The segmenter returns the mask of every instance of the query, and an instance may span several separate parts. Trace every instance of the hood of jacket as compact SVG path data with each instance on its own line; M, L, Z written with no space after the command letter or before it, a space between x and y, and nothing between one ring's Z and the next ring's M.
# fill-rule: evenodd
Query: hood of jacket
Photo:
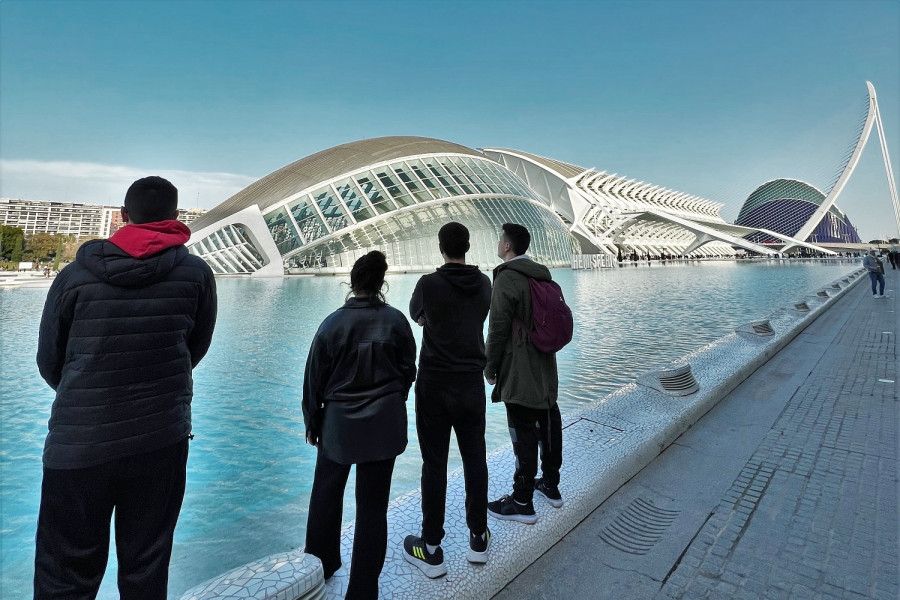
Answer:
M96 240L83 244L76 254L76 261L104 282L121 287L141 287L161 280L189 253L183 244L189 239L190 231L184 224L176 221L164 221L153 223L127 226L121 229L108 240Z
M184 244L190 239L190 228L175 219L154 222L137 224L128 224L120 229L108 240L135 258L145 258L172 247Z
M520 273L530 278L540 281L551 281L552 277L550 271L547 267L528 258L517 258L502 263L496 267L493 272L495 278L504 270L509 269Z
M481 273L477 266L473 265L465 265L454 263L447 263L436 270L436 273L465 296L471 296L480 293L483 289L483 281L481 277Z

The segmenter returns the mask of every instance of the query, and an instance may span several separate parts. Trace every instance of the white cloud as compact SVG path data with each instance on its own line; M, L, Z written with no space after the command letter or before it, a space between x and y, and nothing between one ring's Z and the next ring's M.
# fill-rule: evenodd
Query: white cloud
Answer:
M100 204L114 206L120 205L127 189L134 180L150 175L158 175L171 181L179 190L179 206L183 208L212 208L255 181L256 177L229 173L199 172L159 169L143 169L125 166L78 162L48 162L24 160L0 160L0 197L66 202Z

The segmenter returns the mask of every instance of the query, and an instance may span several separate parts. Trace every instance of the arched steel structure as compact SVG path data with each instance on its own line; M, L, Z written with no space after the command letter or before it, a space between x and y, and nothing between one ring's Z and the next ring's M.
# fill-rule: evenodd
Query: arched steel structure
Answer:
M796 233L794 237L800 240L807 240L820 224L832 208L853 172L868 141L873 127L877 130L887 177L889 189L894 210L897 229L900 233L900 206L896 184L891 165L881 116L873 83L867 81L868 103L866 118L847 161L843 166L835 182L819 206ZM799 244L792 243L783 247L784 252Z
M217 274L244 274L275 277L286 273L329 273L348 272L356 258L375 248L386 253L391 271L427 271L442 263L437 244L437 230L450 219L464 223L470 230L472 248L466 258L485 268L497 264L496 243L501 224L510 221L526 225L533 235L529 254L549 266L568 266L579 245L559 216L514 173L472 149L441 140L415 137L386 137L353 142L325 150L292 163L250 185L192 223L192 235L188 245L191 252L205 259Z

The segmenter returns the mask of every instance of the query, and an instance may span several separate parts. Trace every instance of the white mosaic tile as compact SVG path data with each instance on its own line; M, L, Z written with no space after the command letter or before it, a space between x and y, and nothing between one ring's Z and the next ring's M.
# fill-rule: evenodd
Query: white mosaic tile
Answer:
M181 596L181 600L290 600L322 598L325 592L322 566L317 558L306 554L299 550L275 554L236 568L190 589Z

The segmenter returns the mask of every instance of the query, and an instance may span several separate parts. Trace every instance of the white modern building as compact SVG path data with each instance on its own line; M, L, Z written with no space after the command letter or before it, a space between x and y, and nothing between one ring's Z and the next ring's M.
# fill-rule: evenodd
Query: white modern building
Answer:
M749 227L763 227L786 235L795 236L825 201L826 195L811 184L799 180L782 178L766 182L753 191L743 205L735 222L736 224ZM807 240L815 244L859 244L861 241L856 230L845 213L839 209L835 203L822 215L816 228L808 235ZM768 244L781 242L762 233L756 233L747 237L753 241Z
M515 174L479 152L451 142L419 137L387 137L358 141L328 149L291 163L254 183L191 223L193 234L188 244L191 252L205 259L217 274L247 274L276 277L288 273L347 273L356 259L374 248L385 252L391 271L426 271L442 264L437 244L437 231L447 221L458 221L468 226L472 240L467 262L486 268L500 263L496 255L498 233L505 222L525 224L533 235L529 255L549 266L569 266L572 254L580 252L579 244L562 218Z
M721 256L735 255L735 246L766 255L774 251L741 238L752 229L729 225L718 215L719 203L518 151L492 148L481 152L447 141L415 137L386 137L348 143L302 158L254 183L193 222L189 250L207 261L219 275L281 276L286 273L348 273L355 259L374 248L386 253L391 271L428 271L441 264L435 237L440 226L453 219L467 225L472 237L468 261L487 269L497 264L496 241L503 222L523 223L533 235L529 255L550 266L570 266L576 254L600 255L610 267L621 249L622 253Z
M582 252L616 257L621 249L622 254L689 256L734 256L735 247L762 254L773 254L772 250L751 242L741 237L756 230L730 225L719 216L720 204L695 196L620 176L581 167L517 150L486 147L484 154L502 164L521 177L538 196L558 213L581 243Z
M348 273L355 259L374 248L385 252L392 271L427 271L441 264L435 237L440 226L453 219L467 225L472 235L469 262L487 268L497 264L496 241L503 222L523 223L533 235L529 255L551 267L589 263L593 266L612 266L618 256L731 256L741 251L769 255L803 246L817 253L834 254L816 241L852 241L852 224L833 204L853 170L873 126L879 132L894 205L900 213L873 87L870 83L866 122L834 185L825 194L800 181L781 179L763 184L747 201L748 223L729 224L719 214L721 204L689 194L517 150L502 148L471 149L451 142L421 137L388 137L364 140L337 146L296 161L255 182L191 223L190 251L206 260L217 274L280 276L286 273Z

